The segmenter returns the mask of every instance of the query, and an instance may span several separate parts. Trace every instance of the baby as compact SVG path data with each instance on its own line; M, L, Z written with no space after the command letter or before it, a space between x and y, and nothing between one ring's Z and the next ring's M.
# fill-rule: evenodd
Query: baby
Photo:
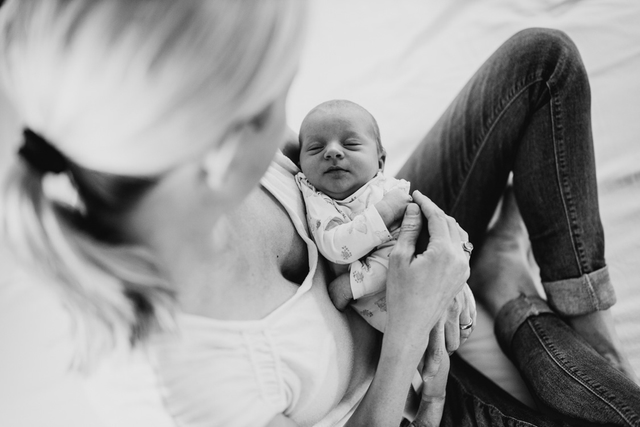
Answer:
M347 100L333 100L322 103L311 110L303 120L299 134L301 171L295 178L305 200L309 229L319 250L331 263L337 277L329 286L329 294L335 306L342 311L349 303L373 327L384 332L386 321L386 279L390 253L394 245L405 209L411 200L408 181L386 177L383 173L386 155L381 143L378 125L373 116L361 106Z

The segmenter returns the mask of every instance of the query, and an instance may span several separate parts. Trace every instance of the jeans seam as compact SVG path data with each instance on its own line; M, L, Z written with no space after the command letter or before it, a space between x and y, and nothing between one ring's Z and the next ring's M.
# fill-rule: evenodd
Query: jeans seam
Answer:
M556 172L556 178L558 185L558 189L564 208L565 216L572 243L572 248L578 269L578 274L581 276L586 269L583 263L584 259L584 249L580 237L580 231L576 219L576 211L570 187L567 182L565 155L564 138L559 137L558 132L563 129L562 122L562 110L550 77L546 84L548 92L550 96L550 108L551 132L554 148ZM566 60L565 57L560 57L557 67L560 68ZM595 295L591 292L593 301Z
M580 227L577 218L576 210L565 173L564 181L557 181L562 183L561 193L563 196L563 205L565 202L564 196L566 192L569 205L566 211L569 216L567 219L571 234L572 246L579 272L579 275L583 275L590 270L588 257L585 252L585 248ZM557 118L561 121L562 110L560 107L560 103L557 99L556 82L556 72L554 71L546 82L550 96L554 101L552 105L552 110L558 112ZM571 56L565 53L559 56L555 69L564 69ZM555 117L552 116L552 133L555 145L556 132ZM592 298L597 304L596 294L593 288L589 287ZM558 128L562 129L561 124ZM561 142L564 143L564 138Z
M501 118L520 95L531 86L544 80L539 73L534 73L528 75L518 84L513 87L517 88L507 96L507 101L503 103L503 107L498 109L498 114L494 113L488 121L489 125L487 126L485 131L480 134L478 138L479 143L475 144L478 148L474 151L475 155L470 165L467 169L464 180L457 194L456 199L452 207L451 212L455 212L460 201L460 197L463 193L466 186L469 181L471 173L478 161L479 154L484 148L489 137L497 125ZM528 79L533 79L533 80L527 83ZM521 84L523 85L519 88L517 87Z
M587 378L583 378L580 371L575 369L567 360L560 355L555 346L546 336L543 329L538 327L534 319L528 318L526 322L546 352L554 363L568 375L580 384L594 396L605 404L616 413L631 427L637 426L638 417L634 414L630 414L628 409L623 403L620 409L609 400L615 400L615 396L604 396L604 392L600 390L600 386L597 382L592 384L593 381Z
M504 114L520 95L531 86L544 80L541 73L537 72L528 75L514 86L514 90L507 95L506 102L501 102L502 108L496 109L488 121L489 125L485 129L478 137L478 143L473 145L479 148L473 151L476 153L471 164L467 169L464 180L458 191L455 202L452 204L451 212L455 212L460 202L460 196L464 193L464 189L469 181L471 173L478 161L479 154L484 148L491 134ZM531 78L532 80L528 82Z

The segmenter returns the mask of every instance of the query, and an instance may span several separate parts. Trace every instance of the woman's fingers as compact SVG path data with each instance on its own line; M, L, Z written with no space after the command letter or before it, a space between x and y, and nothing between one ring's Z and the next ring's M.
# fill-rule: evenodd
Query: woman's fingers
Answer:
M476 307L475 299L472 292L466 282L463 288L459 295L463 304L464 308L460 313L459 319L460 339L460 345L462 345L471 335L474 329L475 329L477 312Z
M464 254L458 225L429 199L418 192L413 192L417 204L409 204L406 209L398 239L390 256L387 280L387 302L388 318L387 331L402 331L402 335L415 337L416 342L423 342L426 348L428 338L424 333L425 329L430 330L437 321L443 317L446 322L445 310L462 287L469 275L469 266L468 259ZM426 252L415 255L415 247L422 224L422 213L427 217L430 237ZM446 353L444 334L443 330L441 351Z
M432 218L435 221L434 225L438 227L438 231L442 231L443 237L448 235L449 239L453 241L460 240L462 237L460 233L461 229L455 220L449 216L432 201L417 190L413 194L414 201L419 204L430 226ZM432 236L431 230L429 227L429 231Z
M469 287L466 283L462 290L458 293L450 304L445 314L446 318L445 329L445 335L446 351L450 354L457 350L471 335L475 326L476 312L476 307L475 300Z
M457 225L462 247L464 252L468 259L470 259L473 246L469 241L469 236L467 232L458 224Z
M429 337L429 343L426 350L424 358L424 363L422 371L422 378L425 383L434 377L438 372L443 359L447 354L445 346L445 337L444 333L445 329L445 319L441 319L431 331Z
M430 236L430 241L437 240L450 240L450 236L449 225L447 221L447 216L435 203L418 191L416 189L413 193L414 202L418 204L427 221L427 225Z
M435 327L431 334L429 346L424 362L423 377L424 382L422 390L422 396L420 406L416 417L410 426L414 427L439 426L443 413L446 395L446 388L450 364L449 358L443 346L444 342L443 328ZM440 350L432 349L432 355L429 354L432 344L439 346ZM432 357L433 354L438 354L437 358ZM426 371L429 375L424 375Z
M463 249L463 244L469 242L469 235L457 222L454 218L449 216L427 197L416 190L413 194L413 199L420 207L427 220L427 226L431 237L430 241L434 239L441 239L455 245L457 250L464 252L468 259L470 257L470 253Z
M415 203L410 203L405 210L404 216L397 241L394 247L395 260L401 260L405 262L410 262L415 253L415 247L422 225L422 217L420 208Z
M461 301L460 293L454 297L445 314L446 317L444 334L445 338L445 344L448 354L450 354L457 350L461 344L460 316L463 309L463 305Z

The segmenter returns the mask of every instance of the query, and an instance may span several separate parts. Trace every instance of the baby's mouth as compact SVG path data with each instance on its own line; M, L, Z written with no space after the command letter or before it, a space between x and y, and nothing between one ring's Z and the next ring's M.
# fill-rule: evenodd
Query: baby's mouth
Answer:
M332 166L326 169L325 173L329 173L338 171L347 172L345 171L347 170L340 167L336 166Z

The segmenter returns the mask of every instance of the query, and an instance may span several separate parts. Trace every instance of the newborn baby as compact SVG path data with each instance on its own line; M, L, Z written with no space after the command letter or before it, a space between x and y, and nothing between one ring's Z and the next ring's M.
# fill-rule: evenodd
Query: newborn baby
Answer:
M409 194L410 182L387 177L383 173L386 155L381 143L379 129L375 118L360 105L345 100L333 100L322 103L311 110L303 120L299 134L301 172L295 178L305 200L309 230L319 250L330 263L337 277L329 286L329 294L335 306L341 310L350 303L365 320L377 329L384 332L386 321L386 280L389 258L406 207L411 200Z

